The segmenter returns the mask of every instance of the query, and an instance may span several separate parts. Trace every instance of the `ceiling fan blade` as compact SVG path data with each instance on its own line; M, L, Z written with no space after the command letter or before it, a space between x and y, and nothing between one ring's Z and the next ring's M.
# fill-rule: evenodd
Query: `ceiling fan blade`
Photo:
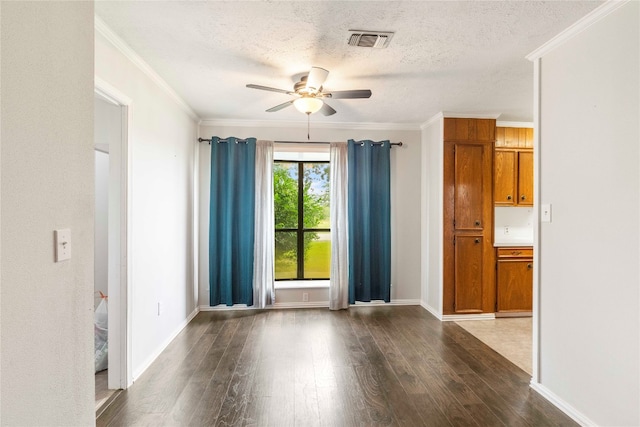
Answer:
M257 89L275 92L287 94L291 95L296 93L286 90L275 88L264 86L252 84L247 84L246 87L249 88Z
M343 91L338 91L326 92L322 94L333 99L345 99L366 98L370 98L372 94L371 90L347 90Z
M329 116L335 114L336 112L336 110L334 109L325 102L324 101L322 108L320 109L320 113L321 113L325 116Z
M292 105L295 100L296 99L294 99L278 105L266 110L266 112L275 112L285 108L291 105Z
M306 84L305 88L307 92L312 93L319 92L329 73L329 71L325 69L318 67L312 67L308 75L306 80Z

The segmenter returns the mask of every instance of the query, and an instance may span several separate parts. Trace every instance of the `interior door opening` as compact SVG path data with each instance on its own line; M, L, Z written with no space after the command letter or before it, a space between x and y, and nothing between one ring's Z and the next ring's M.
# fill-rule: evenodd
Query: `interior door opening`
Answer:
M96 410L98 415L115 397L118 390L127 388L130 383L128 370L130 356L128 343L130 326L128 321L127 260L127 143L129 106L96 86L94 105L95 178L94 255L94 284L96 316L94 324L96 351ZM103 299L106 303L107 322L99 322L101 316L99 306ZM106 349L106 361L104 355Z

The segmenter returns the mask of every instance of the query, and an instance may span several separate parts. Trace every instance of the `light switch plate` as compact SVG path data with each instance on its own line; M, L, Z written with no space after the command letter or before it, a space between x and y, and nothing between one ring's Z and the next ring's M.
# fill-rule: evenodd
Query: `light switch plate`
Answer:
M65 260L71 259L71 248L70 229L54 230L55 246L56 250L55 255L55 261L58 262Z
M551 221L551 204L541 204L541 222L550 223Z

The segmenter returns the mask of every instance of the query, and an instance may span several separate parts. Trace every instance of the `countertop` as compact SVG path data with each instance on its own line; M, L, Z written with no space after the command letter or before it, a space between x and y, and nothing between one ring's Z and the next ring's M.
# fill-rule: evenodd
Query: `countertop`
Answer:
M500 241L495 241L493 245L495 247L529 247L533 246L533 242L529 240L521 240L516 239L507 241L506 240Z

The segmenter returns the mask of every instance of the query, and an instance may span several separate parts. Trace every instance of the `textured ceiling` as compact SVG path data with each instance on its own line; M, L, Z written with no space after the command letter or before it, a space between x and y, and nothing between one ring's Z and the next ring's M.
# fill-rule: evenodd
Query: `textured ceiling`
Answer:
M324 86L326 90L372 89L371 99L335 99L327 102L339 112L331 117L314 114L313 120L320 122L359 122L413 124L422 123L439 112L501 114L499 120L532 121L533 65L524 57L598 6L601 1L489 1L485 2L379 1L247 1L98 1L95 5L96 14L164 79L202 119L266 120L305 121L306 117L291 107L272 114L264 110L291 99L288 95L245 88L250 83L290 90L296 81L314 65L331 70ZM392 31L396 34L387 49L370 49L347 46L349 29Z

